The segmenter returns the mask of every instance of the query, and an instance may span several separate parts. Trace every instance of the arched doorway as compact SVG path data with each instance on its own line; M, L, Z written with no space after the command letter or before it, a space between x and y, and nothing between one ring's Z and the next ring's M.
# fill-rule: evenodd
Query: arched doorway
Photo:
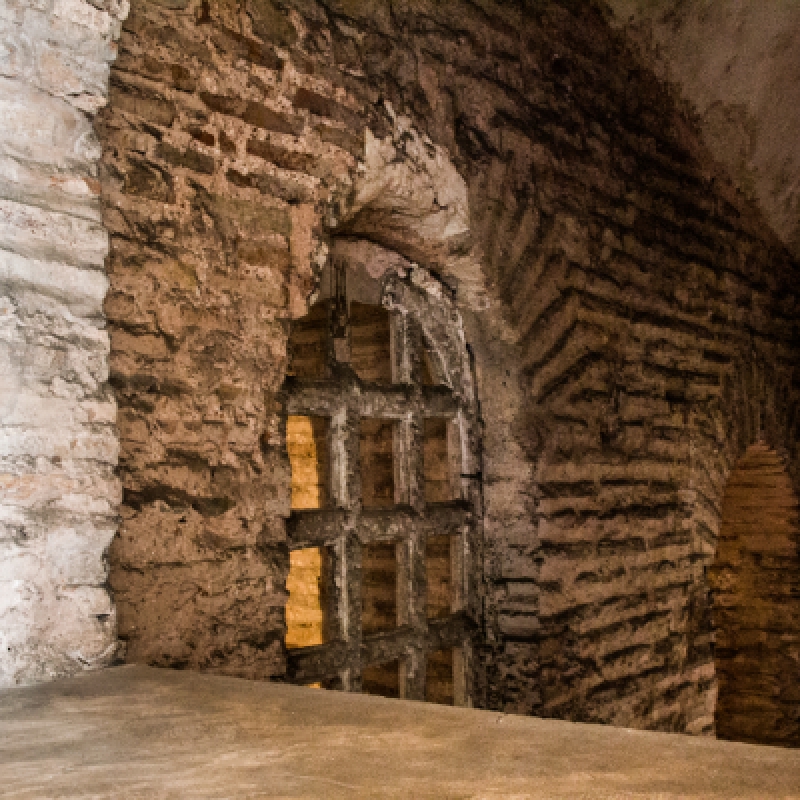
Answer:
M458 313L438 279L393 252L362 240L338 239L323 274L319 295L309 314L294 323L289 340L289 370L283 392L286 409L286 441L292 476L292 511L288 527L290 555L285 643L289 651L289 677L295 682L396 697L462 705L472 703L472 636L476 614L476 523L479 515L477 410L471 368Z
M710 575L715 633L715 661L719 690L715 719L719 738L783 745L800 746L800 575L798 501L782 459L776 451L761 443L749 447L731 474L723 498L721 527L715 562Z

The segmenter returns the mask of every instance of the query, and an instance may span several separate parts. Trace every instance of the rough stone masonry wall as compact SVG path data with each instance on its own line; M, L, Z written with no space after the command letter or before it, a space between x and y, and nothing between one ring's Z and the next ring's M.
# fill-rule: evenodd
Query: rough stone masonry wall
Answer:
M129 660L167 666L187 666L258 678L284 673L283 614L288 557L283 520L289 509L288 469L274 394L283 381L286 365L286 319L310 290L310 179L285 179L266 166L272 152L269 131L291 136L304 130L301 115L263 103L275 86L282 63L272 44L241 36L235 9L224 3L135 3L125 24L111 81L111 103L101 122L105 218L112 242L108 268L111 285L105 308L112 326L111 382L117 392L124 496L120 534L111 549L111 583L118 609L120 637L127 642ZM277 38L293 34L289 21L277 15L267 26ZM310 157L278 148L273 151L309 166Z
M114 596L130 660L204 667L253 676L281 674L285 557L283 525L289 486L279 413L271 397L284 376L287 319L301 314L312 285L313 245L363 158L364 126L381 138L390 130L385 98L449 153L469 185L472 231L452 258L481 264L489 310L468 316L486 419L483 704L511 710L673 729L708 730L713 688L704 568L714 550L722 487L736 455L759 434L788 451L790 472L797 483L793 372L796 316L787 255L717 174L666 93L587 4L536 3L525 10L483 2L251 2L136 2L114 71L111 108L102 115L104 222L112 236L106 311L112 323L112 374L120 409L124 521L112 551ZM107 661L114 650L114 617L104 585L103 549L114 531L114 404L105 387L105 337L100 306L105 235L98 223L93 166L98 154L87 118L100 104L120 6L44 0L2 4L4 110L2 195L3 521L3 681L29 680ZM454 276L401 231L377 225L366 233Z
M0 4L0 274L0 685L31 682L109 663L117 650L115 612L108 592L104 553L114 533L120 483L113 473L117 458L114 399L107 381L109 344L102 308L107 282L103 270L109 240L101 222L97 165L101 149L92 128L92 115L106 100L109 63L114 57L120 18L127 12L126 3L113 0L3 0Z
M343 204L364 153L364 127L380 138L391 132L385 101L449 154L469 186L471 233L439 264L391 214L353 228L458 281L451 263L480 263L488 309L464 308L483 402L485 530L482 704L510 710L673 730L711 730L714 681L703 570L713 557L722 489L733 459L760 431L795 449L793 364L797 317L791 264L781 245L718 172L667 91L588 4L536 3L526 9L487 2L289 2L136 2L122 36L109 109L103 116L105 221L113 237L107 310L112 326L112 380L118 393L124 494L122 531L112 550L113 586L130 658L163 664L200 666L257 676L280 673L288 479L273 396L285 371L286 321L300 314L312 285L311 252Z

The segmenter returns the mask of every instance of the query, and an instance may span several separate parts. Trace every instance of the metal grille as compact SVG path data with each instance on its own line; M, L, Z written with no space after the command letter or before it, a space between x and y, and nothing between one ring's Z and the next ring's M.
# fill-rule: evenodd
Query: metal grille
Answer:
M382 383L359 378L352 325L353 304L347 302L346 261L335 262L327 311L327 328L316 346L325 352L325 363L318 375L288 377L284 397L287 414L328 419L325 468L330 498L327 508L293 511L288 524L290 549L320 548L322 554L321 595L324 605L324 643L289 650L289 675L294 682L466 705L471 702L471 640L476 612L476 588L471 580L477 547L480 495L477 474L479 430L469 359L453 306L419 288L418 276L391 274L382 281L381 301L389 316L391 380ZM452 686L443 691L441 676L452 665ZM426 430L435 431L440 440L426 446ZM391 442L391 473L386 475L386 453ZM324 319L319 307L307 319ZM373 576L380 573L384 582L373 586Z

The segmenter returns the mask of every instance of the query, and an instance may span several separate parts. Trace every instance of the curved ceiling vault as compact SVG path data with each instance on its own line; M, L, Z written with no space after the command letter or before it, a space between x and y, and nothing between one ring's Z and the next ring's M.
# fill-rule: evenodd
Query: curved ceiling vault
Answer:
M678 86L698 116L706 143L716 160L725 167L740 189L760 206L771 226L796 257L800 256L800 5L792 0L772 0L767 4L752 0L609 0L619 26L623 26L655 56L656 68Z

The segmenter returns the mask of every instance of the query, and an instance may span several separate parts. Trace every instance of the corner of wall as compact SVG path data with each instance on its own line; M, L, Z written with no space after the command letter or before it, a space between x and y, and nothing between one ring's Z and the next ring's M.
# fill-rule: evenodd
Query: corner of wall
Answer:
M109 239L102 225L97 170L100 148L92 126L92 115L107 102L109 64L116 56L115 40L128 10L127 0L5 0L0 7L0 112L4 120L0 140L0 490L0 686L35 682L107 665L117 651L115 610L106 585L105 551L115 531L120 490L115 468L117 461L116 406L108 382L109 343L102 306L107 286L104 265Z

